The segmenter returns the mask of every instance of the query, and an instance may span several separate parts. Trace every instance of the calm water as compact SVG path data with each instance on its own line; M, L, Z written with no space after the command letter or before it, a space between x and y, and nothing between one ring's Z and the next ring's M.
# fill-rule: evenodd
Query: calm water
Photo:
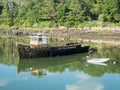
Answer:
M100 46L96 53L90 54L81 54L68 56L48 58L30 59L25 59L19 60L19 55L18 57L17 49L13 40L10 40L6 41L6 39L1 39L0 46L0 90L120 90L120 47L117 46L113 47L109 46L101 47ZM86 55L90 55L92 57L109 57L110 61L105 64L107 65L101 65L87 64L85 61L85 57Z

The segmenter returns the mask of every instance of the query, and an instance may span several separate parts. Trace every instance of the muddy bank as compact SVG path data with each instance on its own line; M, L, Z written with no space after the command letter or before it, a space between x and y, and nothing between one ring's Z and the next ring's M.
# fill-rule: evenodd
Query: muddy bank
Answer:
M110 28L113 30L107 30L108 28L105 30L105 28L100 30L93 28L95 29L91 28L92 29L86 28L77 29L73 28L67 29L60 30L62 29L54 30L47 30L43 29L45 30L35 29L33 30L29 29L20 29L14 28L16 29L8 29L10 30L2 29L0 30L0 34L3 35L18 36L28 36L34 33L42 33L54 40L58 40L63 42L64 41L70 40L74 40L78 42L90 42L103 44L107 44L120 45L120 29L118 28Z

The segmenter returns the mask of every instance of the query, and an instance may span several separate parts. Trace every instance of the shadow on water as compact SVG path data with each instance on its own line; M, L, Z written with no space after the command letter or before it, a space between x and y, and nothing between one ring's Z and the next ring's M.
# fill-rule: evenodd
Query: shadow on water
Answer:
M120 52L120 47L118 46L105 46L100 48L96 48L98 49L96 52L89 54L92 57L109 57L110 59L111 60L107 62L107 66L95 65L91 64L87 64L85 60L85 56L88 55L88 54L80 54L67 56L55 57L42 58L32 59L23 59L19 60L19 57L16 45L15 44L16 40L17 42L21 41L23 42L27 42L30 40L20 37L18 38L2 38L0 44L0 63L3 64L9 65L13 65L17 67L17 73L19 73L19 74L23 72L30 72L32 76L33 75L39 77L45 76L49 73L47 72L54 73L58 72L60 73L65 72L63 71L67 69L73 72L77 70L81 72L81 71L86 73L92 76L96 76L99 77L106 73L120 73L120 67L119 69L120 63L120 55L119 50ZM112 63L115 62L117 63Z

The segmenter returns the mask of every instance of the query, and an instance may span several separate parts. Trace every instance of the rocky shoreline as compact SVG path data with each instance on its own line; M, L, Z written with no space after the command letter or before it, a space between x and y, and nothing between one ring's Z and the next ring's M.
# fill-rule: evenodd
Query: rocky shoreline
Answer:
M90 29L86 28L78 29L72 28L68 28L70 29L66 29L50 30L42 30L36 29L32 30L28 29L11 29L7 30L3 29L0 29L1 32L0 33L2 35L19 36L28 36L34 33L42 33L49 37L53 38L51 39L56 39L60 41L74 40L78 42L90 42L94 43L105 44L120 45L120 28L111 28L111 30L105 29L106 28L102 29L98 29L92 28Z

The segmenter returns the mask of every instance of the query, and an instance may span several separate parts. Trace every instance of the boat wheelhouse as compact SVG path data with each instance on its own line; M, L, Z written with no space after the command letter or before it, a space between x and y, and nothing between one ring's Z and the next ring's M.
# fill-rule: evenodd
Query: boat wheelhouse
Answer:
M30 36L30 45L36 45L36 46L40 45L47 44L47 37L41 34L37 34L39 35L34 36L36 35Z

